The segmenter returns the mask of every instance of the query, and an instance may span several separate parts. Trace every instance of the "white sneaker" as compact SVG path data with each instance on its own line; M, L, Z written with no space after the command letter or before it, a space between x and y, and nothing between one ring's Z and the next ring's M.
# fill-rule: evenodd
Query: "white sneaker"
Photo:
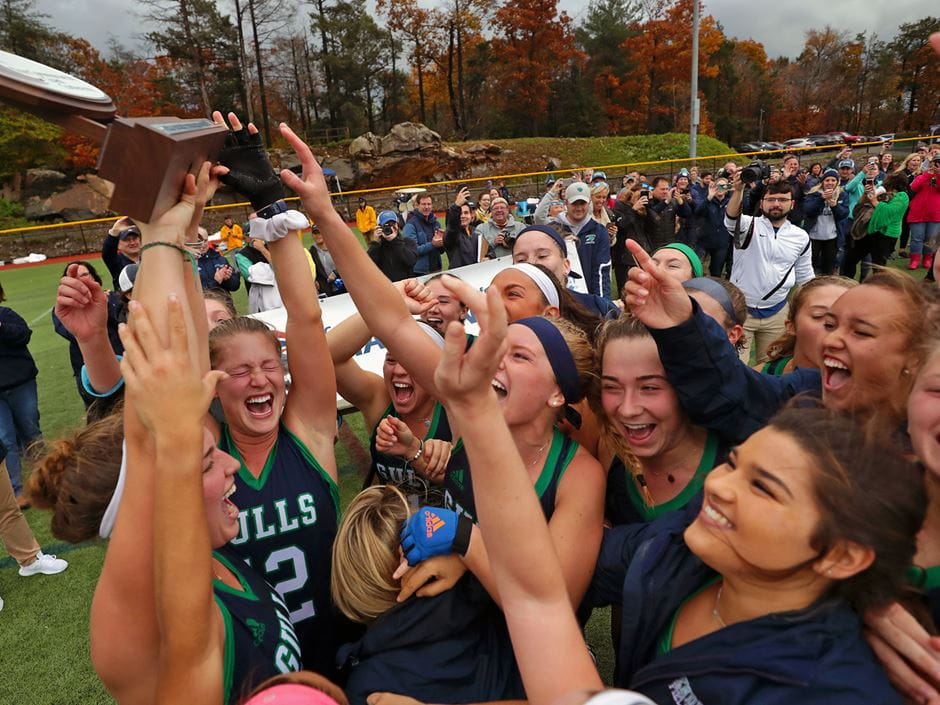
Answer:
M40 574L52 575L63 572L68 566L67 560L59 559L54 555L44 554L39 551L34 562L25 566L19 568L19 575L25 577Z

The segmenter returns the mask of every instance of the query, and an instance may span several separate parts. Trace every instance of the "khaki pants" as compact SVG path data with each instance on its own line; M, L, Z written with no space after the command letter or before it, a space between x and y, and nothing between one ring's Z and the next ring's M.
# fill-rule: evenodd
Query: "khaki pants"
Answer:
M26 565L34 562L40 548L34 536L19 507L8 475L5 461L1 461L0 466L0 537L8 552L20 565Z
M778 312L767 318L757 318L749 315L743 326L747 343L739 353L741 360L746 364L750 364L751 349L755 350L757 363L765 362L767 349L772 342L784 334L786 328L785 324L789 308L788 303Z

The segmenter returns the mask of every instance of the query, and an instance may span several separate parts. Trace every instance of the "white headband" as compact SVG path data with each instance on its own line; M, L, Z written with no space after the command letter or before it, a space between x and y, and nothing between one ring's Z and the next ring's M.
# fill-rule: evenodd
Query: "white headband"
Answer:
M439 332L430 325L425 322L420 320L416 320L419 326L427 335L439 348L443 349L444 345L444 338Z
M515 269L524 273L535 283L551 306L560 307L560 303L557 288L552 279L541 270L531 264L524 262L512 264L511 268Z
M105 511L102 517L99 528L99 536L102 538L109 538L112 532L120 505L124 489L127 472L127 454L126 441L122 441L122 457L119 474L113 494Z

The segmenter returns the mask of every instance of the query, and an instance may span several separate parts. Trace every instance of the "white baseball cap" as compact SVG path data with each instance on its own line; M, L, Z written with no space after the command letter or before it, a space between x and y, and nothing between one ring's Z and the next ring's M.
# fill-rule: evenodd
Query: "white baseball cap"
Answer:
M590 202L590 187L586 184L582 182L574 182L566 188L565 195L565 199L567 203L574 203L579 201Z

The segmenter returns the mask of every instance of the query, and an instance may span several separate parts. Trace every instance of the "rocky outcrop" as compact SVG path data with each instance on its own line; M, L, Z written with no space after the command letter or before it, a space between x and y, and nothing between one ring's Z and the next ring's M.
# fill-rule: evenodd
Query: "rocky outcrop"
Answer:
M348 149L355 187L379 187L455 179L489 174L505 151L493 144L476 144L462 152L443 146L440 135L421 124L407 122L394 125L387 136L377 136L370 132L353 139ZM324 165L335 169L344 185L348 187L349 183L334 165L325 161Z
M112 183L91 174L81 175L77 177L74 183L69 184L66 175L56 171L39 169L27 172L22 197L25 218L43 221L73 221L101 217L111 214L108 205L113 189Z

